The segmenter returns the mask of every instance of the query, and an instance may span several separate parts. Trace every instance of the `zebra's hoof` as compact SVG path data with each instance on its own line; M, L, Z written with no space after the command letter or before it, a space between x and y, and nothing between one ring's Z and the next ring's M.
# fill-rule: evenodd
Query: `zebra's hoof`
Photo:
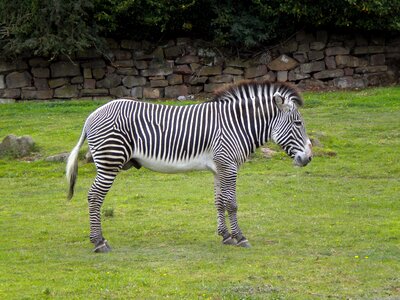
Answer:
M96 246L93 251L93 252L98 253L106 253L111 251L111 248L108 243L107 240L104 240L97 245Z
M244 238L244 239L241 240L237 242L236 246L246 248L251 248L251 245L248 241L248 240Z
M237 243L235 239L230 236L228 237L221 242L225 245L237 245Z

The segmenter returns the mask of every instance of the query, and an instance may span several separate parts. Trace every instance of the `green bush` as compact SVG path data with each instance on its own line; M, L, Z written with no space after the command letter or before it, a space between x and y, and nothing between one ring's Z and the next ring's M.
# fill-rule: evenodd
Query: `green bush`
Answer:
M267 1L257 0L164 0L84 0L68 1L54 0L50 1L30 0L0 0L0 49L3 55L12 55L19 56L26 52L44 56L71 55L75 52L94 46L100 48L104 45L103 37L157 41L183 36L188 36L213 41L216 46L228 46L241 49L252 48L279 41L303 27L314 29L322 28L333 29L346 29L367 31L376 30L383 32L400 32L400 1L386 0L348 0L326 1L292 0L271 0Z

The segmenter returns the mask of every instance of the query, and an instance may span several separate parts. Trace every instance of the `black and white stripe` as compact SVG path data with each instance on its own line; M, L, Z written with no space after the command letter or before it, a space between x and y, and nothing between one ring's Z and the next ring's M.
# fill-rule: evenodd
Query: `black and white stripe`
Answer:
M137 168L144 167L161 172L180 172L207 169L213 172L215 177L215 203L218 213L218 233L222 236L225 243L246 246L248 243L238 226L236 215L237 208L236 199L236 180L238 168L255 149L271 139L283 147L286 152L294 158L296 165L306 165L311 157L311 150L302 119L297 109L302 104L302 100L296 90L284 84L250 82L232 86L217 93L213 100L200 104L184 106L170 106L122 99L110 102L99 108L88 117L84 126L80 140L71 153L67 165L67 175L70 185L69 199L72 197L77 171L77 153L86 138L98 172L88 195L91 227L91 240L99 251L108 250L108 246L102 235L100 217L100 208L106 195L119 171L133 166ZM229 218L231 231L226 227L225 216L227 210Z

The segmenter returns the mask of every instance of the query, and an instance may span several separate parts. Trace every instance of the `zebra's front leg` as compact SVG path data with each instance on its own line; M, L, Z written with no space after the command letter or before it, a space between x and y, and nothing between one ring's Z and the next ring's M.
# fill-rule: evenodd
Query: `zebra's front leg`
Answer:
M228 245L236 245L236 240L232 238L232 237L226 225L225 217L226 205L223 200L221 192L221 186L218 174L214 174L214 184L215 200L215 204L217 211L217 229L218 235L222 236L223 240L222 241L223 244Z
M242 233L241 229L239 227L237 217L237 212L238 208L236 200L236 190L237 168L230 168L220 175L224 177L221 180L221 188L222 198L226 205L226 210L227 210L231 228L231 232L232 236L236 241L236 246L247 247L245 248L252 247L248 241Z
M107 174L107 176L103 176L98 173L89 191L88 196L89 213L90 227L90 240L94 245L95 247L93 251L97 253L103 253L111 251L111 248L108 243L106 239L102 236L101 217L101 207L103 203L104 199L112 184L117 173Z

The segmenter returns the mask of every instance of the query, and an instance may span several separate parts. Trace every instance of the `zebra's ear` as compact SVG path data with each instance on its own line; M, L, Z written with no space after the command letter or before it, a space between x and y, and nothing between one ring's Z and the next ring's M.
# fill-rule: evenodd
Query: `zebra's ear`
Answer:
M273 99L275 103L279 109L285 112L288 112L293 106L293 105L292 101L288 100L281 95L281 94L277 92L273 95Z

